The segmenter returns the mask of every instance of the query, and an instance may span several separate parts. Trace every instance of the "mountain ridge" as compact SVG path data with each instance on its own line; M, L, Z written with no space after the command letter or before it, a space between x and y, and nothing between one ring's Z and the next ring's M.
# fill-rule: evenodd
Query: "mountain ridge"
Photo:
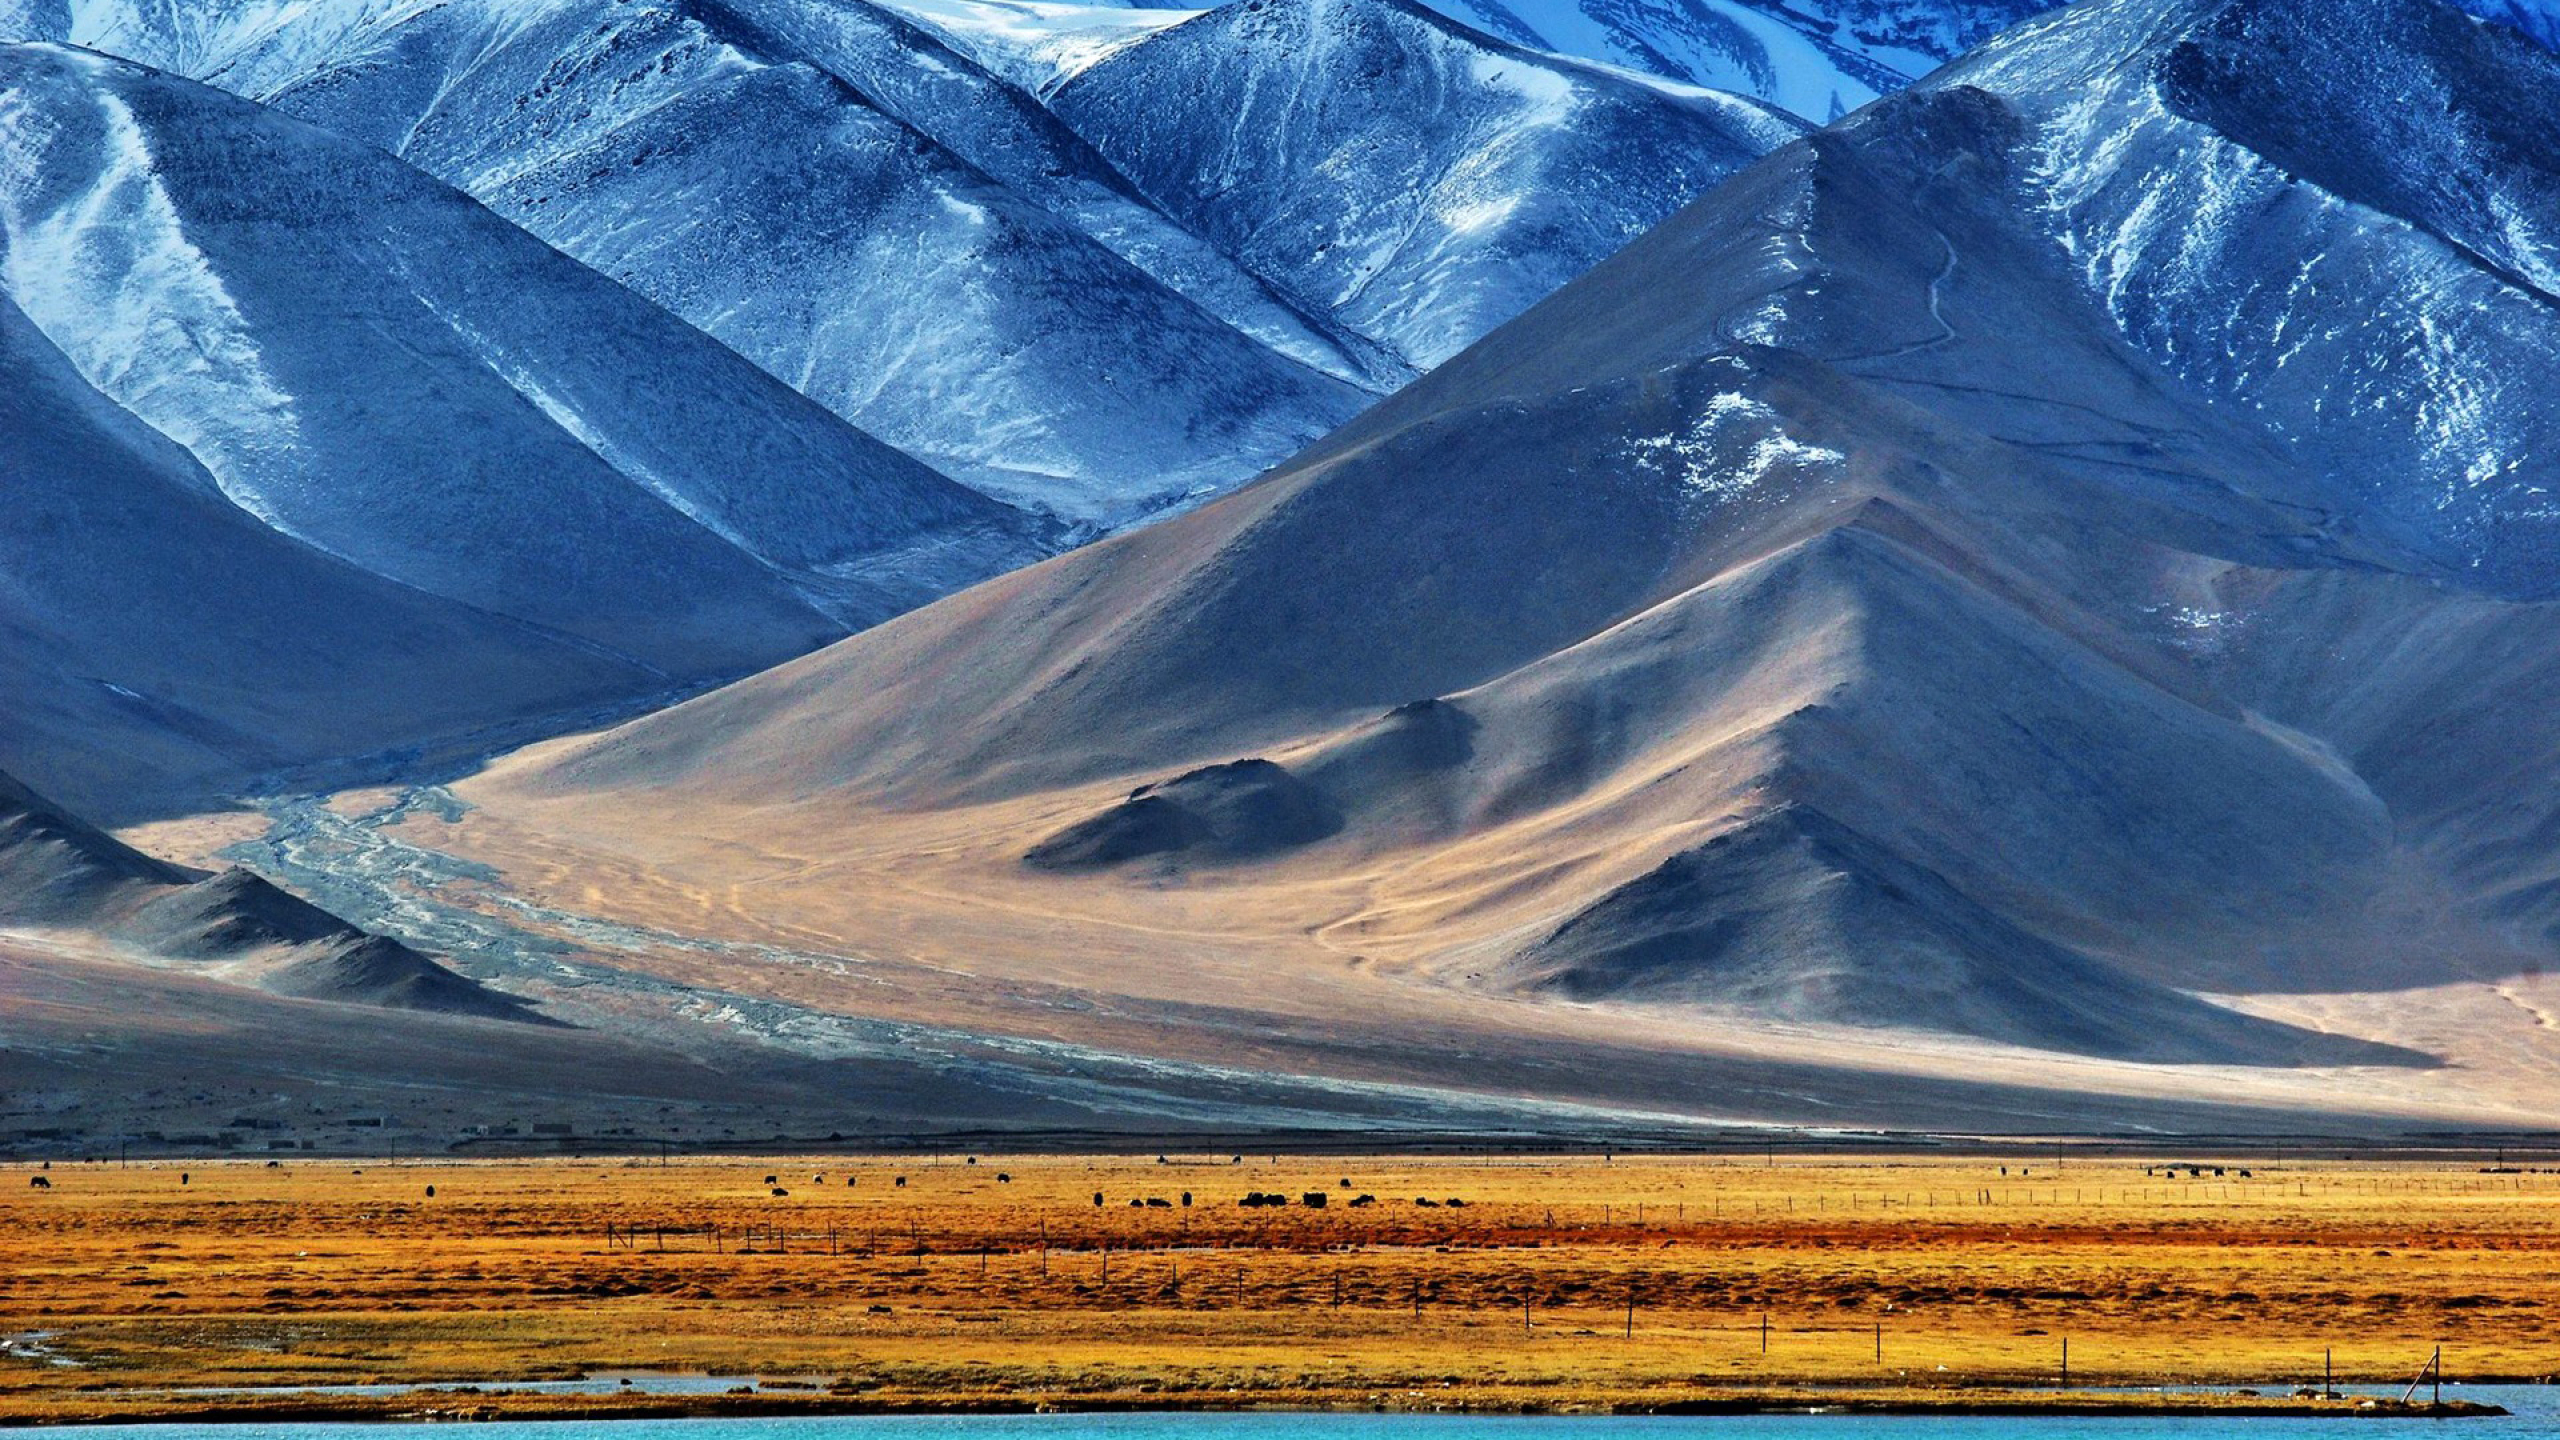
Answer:
M39 937L63 933L98 938L117 950L289 997L553 1025L517 998L481 986L388 937L370 934L236 866L211 874L157 860L72 816L4 773L0 773L0 924L26 928Z
M1356 310L1210 238L1216 206L1172 216L1122 173L1150 128L1082 126L926 28L886 7L766 0L631 6L552 0L521 13L336 0L285 25L257 0L210 0L172 17L109 0L19 18L19 29L98 45L205 79L391 151L473 194L538 237L674 312L836 413L973 487L1090 536L1231 487L1306 443L1793 130L1772 112L1744 125L1710 116L1696 97L1585 67L1564 81L1571 106L1607 113L1605 134L1582 136L1582 122L1505 124L1499 87L1477 80L1466 57L1506 54L1499 43L1418 10L1399 21L1459 89L1482 91L1469 129L1444 125L1417 91L1373 96L1387 127L1412 142L1415 173L1344 188L1314 154L1295 157L1268 184L1331 187L1267 237L1277 252L1314 247L1348 209L1390 203L1407 179L1430 186L1486 170L1489 151L1509 153L1514 183L1559 191L1535 208L1592 222L1524 230L1486 213L1495 241L1453 256L1403 308L1421 314L1439 293L1455 308L1417 348L1395 306ZM1203 103L1211 68L1123 65L1113 97L1140 110ZM1218 71L1244 85L1289 61L1262 53ZM1607 172L1664 169L1676 165L1624 196Z
M1170 890L1194 932L1288 951L1273 993L1332 974L1337 943L1399 979L1697 1016L1906 1029L2188 1065L2426 1065L2388 1033L2319 1035L2250 1013L2279 996L2489 984L2530 970L2546 875L2528 841L2451 840L2491 797L2442 764L2418 787L2376 760L2451 704L2528 723L2528 754L2549 754L2529 707L2558 659L2520 633L2546 599L2531 565L2534 397L2493 391L2472 433L2519 460L2454 514L2406 502L2465 479L2472 456L2420 434L2358 471L2308 435L2332 392L2257 384L2235 405L2214 356L2252 376L2274 342L2209 305L2141 310L2089 258L2122 216L2201 223L2281 300L2287 361L2412 431L2472 374L2553 338L2541 305L2504 305L2493 327L2453 313L2443 246L2243 147L2324 108L2359 114L2410 75L2460 75L2466 106L2534 109L2551 59L2417 0L2327 9L2266 1L2097 0L1777 152L1255 485L1191 513L1001 579L760 677L600 735L508 761L464 789L515 826L557 826L700 884L721 872L696 844L660 846L643 817L661 804L811 848L848 825L922 834L966 816L986 848L926 865L935 886L987 885L1107 931ZM2338 594L2363 626L2395 614L2476 648L2371 676L2327 669L2329 628L2274 623L2314 591ZM2542 214L2537 169L2471 146L2349 151L2326 165L2447 157L2443 188ZM2161 101L2199 44L2267 59L2244 106L2206 125ZM2480 348L2387 394L2352 363L2438 325L2475 326ZM2263 203L2129 212L2149 177L2214 168L2253 176ZM2302 28L2394 46L2351 73L2301 72ZM2343 302L2282 288L2303 263L2352 264L2380 288ZM1964 986L1895 991L1882 937L1899 933ZM2127 1024L1989 981L2051 974L2113 1001ZM827 902L780 876L756 882L760 901L823 925ZM2521 683L2448 695L2422 677L2450 664ZM2364 692L2361 734L2338 724L2333 686Z
M6 759L103 814L202 799L257 774L685 688L750 671L1049 549L1052 533L861 434L677 321L530 239L458 192L373 151L183 79L65 46L0 47L11 115L0 195L0 280L20 373L43 372L14 441L71 470L32 477L50 515L110 513L79 487L112 450L119 469L232 511L285 543L255 545L280 572L224 576L191 543L244 543L228 521L198 535L127 511L118 533L152 535L143 553L98 555L96 575L39 546L15 557L25 634L47 652L20 662L23 694L106 687L81 708L125 709L116 731L160 729L126 795L101 795L75 756L82 739L28 716ZM100 577L179 563L212 582L195 616L136 627L105 603ZM377 687L347 702L311 641L364 631L366 609L437 644L343 653L335 662ZM296 636L289 575L309 605L352 604ZM226 621L235 637L283 652L215 659ZM270 689L230 687L225 665L263 675ZM108 534L71 530L75 548Z

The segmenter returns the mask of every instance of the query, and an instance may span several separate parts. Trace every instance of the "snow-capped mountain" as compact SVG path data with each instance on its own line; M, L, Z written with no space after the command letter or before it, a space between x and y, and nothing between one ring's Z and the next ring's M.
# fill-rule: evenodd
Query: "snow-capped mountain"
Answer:
M1347 960L1400 1002L1413 984L1640 1007L1649 1023L1859 1025L2162 1062L2415 1065L2391 995L2436 986L2501 1014L2560 934L2560 536L2560 402L2543 378L2560 346L2560 58L2434 0L2087 0L1769 157L1257 484L1195 512L998 580L813 656L506 770L472 793L534 826L550 815L706 887L735 881L687 835L651 836L651 813L830 853L831 832L976 836L900 883L1039 915L1020 972L1057 984L1061 956L1097 956L1082 983L1110 986L1130 916L1174 913L1200 951L1250 955L1258 995L1335 997ZM856 862L770 884L759 901L809 912L866 883ZM2267 1019L2309 993L2339 1035ZM919 916L879 911L881 933L924 929Z
M1814 123L1826 123L1881 95L1893 93L2005 30L2058 7L2054 0L1425 0L1444 14L1520 46L1593 60L1770 102ZM2560 9L2547 0L2461 0L2472 13L2517 29L2551 48L2560 49ZM1083 31L1083 41L1055 42L1068 52L1113 42L1110 32L1097 24ZM896 0L915 9L974 3L970 0ZM1051 7L986 0L984 8L1029 12Z
M8 481L8 520L0 533L0 674L11 700L0 712L0 761L103 820L124 821L173 795L201 799L256 771L420 742L519 716L599 703L664 687L644 666L570 639L373 575L272 530L232 503L195 458L93 387L14 305L0 298L0 474Z
M1368 393L1318 368L1354 369L1252 282L1113 187L1105 168L1036 107L883 11L841 10L822 36L838 64L865 63L900 76L903 88L945 88L948 111L1044 183L1047 195L1024 195L850 86L842 74L784 50L737 12L707 6L592 3L407 5L348 0L281 20L266 6L94 8L75 15L71 37L202 77L392 152L466 189L540 237L683 316L812 398L971 483L1087 522L1112 521L1246 472L1355 412ZM1266 345L1154 279L1048 209L1043 200L1086 207L1189 270L1275 342Z
M1427 0L1434 11L1511 44L1758 99L1819 124L1904 85L1966 49L2051 7L2046 0L1677 0ZM883 0L1029 88L1042 92L1132 42L1200 12L1060 4L1049 0ZM2536 0L2483 0L2488 4L2531 4Z
M1294 1L1301 36L1339 26L1344 41L1293 57L1257 38L1270 22L1206 18L1050 98L938 32L860 0L540 0L129 3L125 0L51 0L19 26L194 76L385 149L468 191L544 240L667 307L843 417L984 492L1102 529L1242 481L1522 307L1791 132L1756 107L1536 58L1381 0ZM1304 96L1360 95L1355 127L1263 107L1256 117L1306 143L1254 156L1301 204L1236 222L1190 203L1215 186L1133 133L1132 114L1216 121L1202 94L1229 96L1262 70ZM1463 190L1470 236L1373 293L1305 282L1349 226L1405 224L1409 189L1446 209ZM1437 79L1429 89L1323 68L1373 62L1384 34ZM1381 132L1401 137L1391 156L1327 147ZM1122 41L1157 26L1153 18L1105 30ZM1242 160L1204 145L1196 164ZM1088 23L1050 15L1053 34Z
M1815 123L1825 123L1885 93L1890 93L2000 31L2051 7L2048 0L1686 0L1432 0L1437 9L1517 44L1591 59L1766 100Z
M889 8L936 33L992 71L1033 95L1042 95L1114 51L1205 12L1198 9L1155 9L1103 4L1060 3L1056 0L885 0Z
M2320 478L2318 501L2345 523L2468 582L2531 599L2560 596L2559 396L2543 373L2560 280L2560 61L2504 28L2481 25L2448 6L2339 0L2323 9L2265 0L2219 6L2168 44L2147 40L2141 11L2116 5L2073 8L2011 34L1932 80L1933 91L1983 90L2003 101L2024 203L2125 338L2184 381L2249 415L2253 427Z
M47 654L199 751L197 771L308 759L326 735L368 751L462 727L745 672L1042 554L1040 528L862 434L680 321L538 242L461 194L370 148L191 82L66 46L0 45L0 295L13 328L9 381L27 427L12 434L14 499L54 497L2 527L23 551L0 583ZM146 624L144 598L167 566L208 578L200 631L181 606ZM94 493L122 473L165 493L152 515L122 515ZM336 696L326 682L443 675L438 694ZM6 763L87 809L87 796L15 752ZM412 638L390 654L366 650L386 621ZM232 661L204 651L233 622ZM290 641L297 602L321 613ZM11 678L13 695L45 688L30 674ZM380 710L378 729L342 721ZM95 522L42 526L80 512Z
M1118 47L1052 88L1048 103L1153 201L1287 294L1390 351L1417 371L1438 364L1799 129L1764 105L1726 94L1645 84L1585 65L1488 44L1406 0L1242 0Z

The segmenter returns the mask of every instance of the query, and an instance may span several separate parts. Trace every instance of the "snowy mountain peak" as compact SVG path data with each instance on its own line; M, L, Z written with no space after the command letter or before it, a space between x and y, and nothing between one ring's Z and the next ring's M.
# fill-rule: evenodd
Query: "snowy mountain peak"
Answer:
M2560 512L2548 500L2559 406L2511 358L2539 346L2560 287L2560 178L2547 139L2560 131L2560 57L2434 0L2220 0L2093 0L2019 30L1932 78L1929 88L1975 87L2000 96L2030 133L2028 185L2053 239L2130 341L2196 385L2245 411L2330 481L2361 522L2463 576L2531 595L2560 588Z
M719 340L801 394L979 491L1091 532L1116 528L1236 485L1508 317L1787 136L1794 125L1757 104L1517 52L1411 5L1346 3L1200 15L953 0L899 10L855 0L173 0L72 0L49 23L65 38L205 80L398 156ZM1248 92L1302 101L1288 144L1218 144ZM1198 37L1142 59L1180 30Z
M1699 97L1515 48L1401 0L1239 0L1120 48L1057 87L1050 105L1151 200L1307 308L1334 315L1421 370L1438 363L1799 128L1778 111L1723 96Z

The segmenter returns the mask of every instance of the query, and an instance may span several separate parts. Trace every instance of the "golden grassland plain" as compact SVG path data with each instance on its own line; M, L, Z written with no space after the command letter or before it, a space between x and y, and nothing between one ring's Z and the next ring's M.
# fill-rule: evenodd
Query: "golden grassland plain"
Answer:
M2560 1172L2486 1173L2477 1164L2224 1160L2198 1178L2133 1159L1793 1158L1033 1157L987 1156L475 1161L238 1161L9 1165L0 1176L0 1421L234 1414L582 1414L1069 1407L1324 1406L1499 1410L1646 1409L1797 1397L1914 1405L1979 1403L1996 1387L2105 1387L2191 1384L2258 1387L2272 1400L2321 1377L2325 1350L2340 1381L2406 1381L2439 1343L2453 1379L2538 1377L2560 1369ZM737 1375L742 1394L509 1395L507 1385L623 1371ZM210 1398L187 1389L363 1383L477 1385L477 1395ZM1286 1195L1287 1206L1240 1207L1248 1191Z

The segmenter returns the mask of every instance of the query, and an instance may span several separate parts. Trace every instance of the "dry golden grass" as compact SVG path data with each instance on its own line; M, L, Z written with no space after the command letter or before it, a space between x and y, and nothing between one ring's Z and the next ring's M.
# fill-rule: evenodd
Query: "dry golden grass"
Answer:
M767 1390L756 1405L829 1404L823 1386L873 1405L1291 1403L1501 1408L1645 1405L1805 1385L1911 1398L1987 1385L2055 1385L2067 1336L2073 1384L2238 1383L2280 1392L2319 1375L2325 1347L2341 1380L2403 1379L2441 1342L2450 1375L2479 1379L2560 1372L2560 1174L2491 1175L2437 1165L2250 1163L2251 1178L2160 1179L2137 1162L1924 1160L1262 1158L985 1157L460 1163L226 1162L54 1167L49 1191L0 1171L0 1332L40 1332L77 1366L0 1359L0 1419L154 1413L153 1387L382 1381L496 1384L637 1368L798 1379L821 1391ZM635 1396L517 1402L481 1397L455 1403L597 1414L678 1403ZM1240 1209L1246 1191L1285 1192L1287 1208Z

